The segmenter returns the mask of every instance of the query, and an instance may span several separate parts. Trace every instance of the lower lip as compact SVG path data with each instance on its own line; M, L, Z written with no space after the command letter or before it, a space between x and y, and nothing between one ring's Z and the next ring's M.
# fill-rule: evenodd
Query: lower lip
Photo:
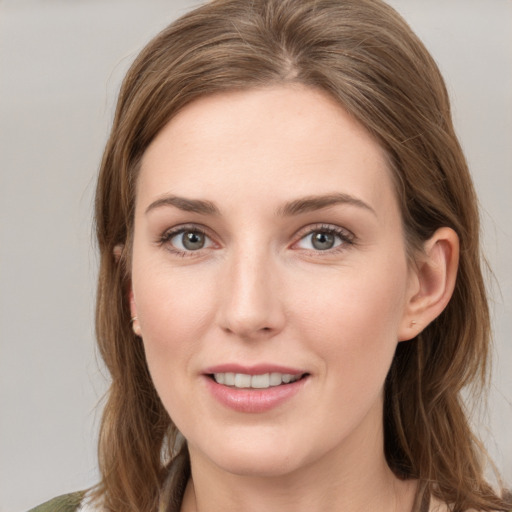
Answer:
M271 387L265 389L239 388L230 387L219 384L212 378L205 376L208 388L214 397L223 405L238 412L251 413L260 413L268 411L278 407L289 400L301 390L305 383L308 377L304 377L292 383Z

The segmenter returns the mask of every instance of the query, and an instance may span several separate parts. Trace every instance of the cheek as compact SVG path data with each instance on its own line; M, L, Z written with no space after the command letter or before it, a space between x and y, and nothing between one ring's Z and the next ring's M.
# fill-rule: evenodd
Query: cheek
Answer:
M362 269L347 268L335 269L328 275L321 276L309 281L313 286L305 280L302 286L298 286L294 294L297 298L297 309L301 309L301 316L305 321L310 320L312 328L332 327L334 336L343 337L349 333L351 338L358 337L361 344L373 343L375 337L363 335L368 332L383 336L396 333L404 311L407 273L406 264L385 265L385 261L378 266L374 264Z
M202 350L202 340L212 321L212 304L214 300L214 291L205 280L198 279L198 276L185 276L181 273L171 272L163 271L134 273L133 287L148 367L156 390L165 408L178 428L189 431L187 425L190 420L190 404L195 402L189 385L195 367L193 363L195 355Z
M384 380L396 348L398 340L398 331L405 305L406 275L406 265L404 264L394 265L392 270L386 265L355 273L350 269L341 269L338 274L322 282L317 281L318 291L305 294L297 308L301 322L301 333L307 333L311 344L321 355L328 373L336 375L335 382L343 381L343 389L353 392L355 388L373 388L373 392Z
M315 314L303 318L316 317L316 321L308 320L308 325L303 325L303 332L310 332L311 345L321 360L321 372L324 398L318 401L312 414L324 419L318 427L326 429L325 440L342 439L357 428L370 413L381 414L383 387L397 346L397 331L403 303L403 296L396 286L396 280L383 278L376 283L374 274L364 279L345 279L336 286L331 287L331 292L314 301ZM328 418L324 417L328 410Z
M159 339L172 337L181 338L192 330L200 329L208 324L216 289L214 281L209 274L190 267L187 271L173 269L169 266L159 263L153 266L149 265L137 265L134 261L132 283L137 311L137 315L140 321L143 333Z
M138 318L140 323L148 365L159 394L164 394L169 381L191 367L188 363L200 347L204 334L210 327L213 321L215 297L215 286L211 279L197 271L179 272L157 266L146 265L137 267L134 261L132 283Z

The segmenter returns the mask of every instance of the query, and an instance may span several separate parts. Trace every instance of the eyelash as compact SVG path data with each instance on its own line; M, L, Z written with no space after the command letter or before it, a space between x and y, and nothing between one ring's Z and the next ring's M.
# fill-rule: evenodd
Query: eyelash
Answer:
M315 233L323 233L336 236L340 239L341 243L333 248L324 250L303 249L318 256L329 256L347 250L348 246L355 245L356 241L355 235L346 229L338 226L327 224L316 224L318 225L309 226L303 230L299 231L297 235L299 239L292 244L295 246L307 237L312 235Z
M190 232L191 233L198 233L211 240L213 239L202 226L193 224L195 225L184 225L173 228L166 231L160 236L157 242L161 246L167 244L167 249L175 255L181 257L192 257L198 255L195 253L200 253L201 249L194 251L191 250L185 251L178 249L170 244L170 241L179 234Z
M291 247L295 246L307 237L317 233L323 233L336 236L340 239L341 243L333 248L324 250L304 249L304 250L319 256L326 256L339 253L346 250L348 246L353 246L356 242L356 237L349 231L343 228L333 225L325 224L316 224L318 225L309 226L298 232L294 238L298 238ZM203 249L185 251L178 249L170 244L171 240L178 235L186 232L197 233L211 240L212 238L204 227L195 224L191 225L184 225L173 228L166 231L158 238L157 242L159 246L167 245L168 250L178 257L193 257L199 255Z

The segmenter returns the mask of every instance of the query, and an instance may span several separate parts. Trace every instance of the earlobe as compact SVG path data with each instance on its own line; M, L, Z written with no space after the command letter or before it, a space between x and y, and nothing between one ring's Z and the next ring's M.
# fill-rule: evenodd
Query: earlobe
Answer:
M118 244L114 247L113 252L113 253L116 263L118 263L119 262L123 253L124 248L124 244Z
M414 285L407 301L399 332L399 341L405 341L413 338L418 334L444 310L452 295L455 285L457 273L459 256L459 242L458 237L454 230L446 226L437 230L431 238L425 242L423 252L417 259L412 278Z
M134 297L133 291L130 284L128 295L130 309L131 323L132 329L135 335L141 337L141 332L140 325L137 314L137 310L135 302ZM125 246L124 244L116 244L113 250L113 256L117 264L121 260Z
M129 299L131 319L132 330L136 336L141 337L142 335L140 325L137 314L137 310L134 297L133 291L130 287L129 295Z

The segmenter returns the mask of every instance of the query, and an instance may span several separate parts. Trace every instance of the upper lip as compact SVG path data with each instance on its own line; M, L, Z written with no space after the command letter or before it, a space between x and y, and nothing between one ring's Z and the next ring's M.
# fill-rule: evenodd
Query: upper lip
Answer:
M216 365L204 369L203 373L208 375L216 373L237 373L251 375L260 375L268 373L278 373L296 375L307 373L303 369L291 367L275 364L263 363L252 365L244 365L236 363L226 363L222 364Z

